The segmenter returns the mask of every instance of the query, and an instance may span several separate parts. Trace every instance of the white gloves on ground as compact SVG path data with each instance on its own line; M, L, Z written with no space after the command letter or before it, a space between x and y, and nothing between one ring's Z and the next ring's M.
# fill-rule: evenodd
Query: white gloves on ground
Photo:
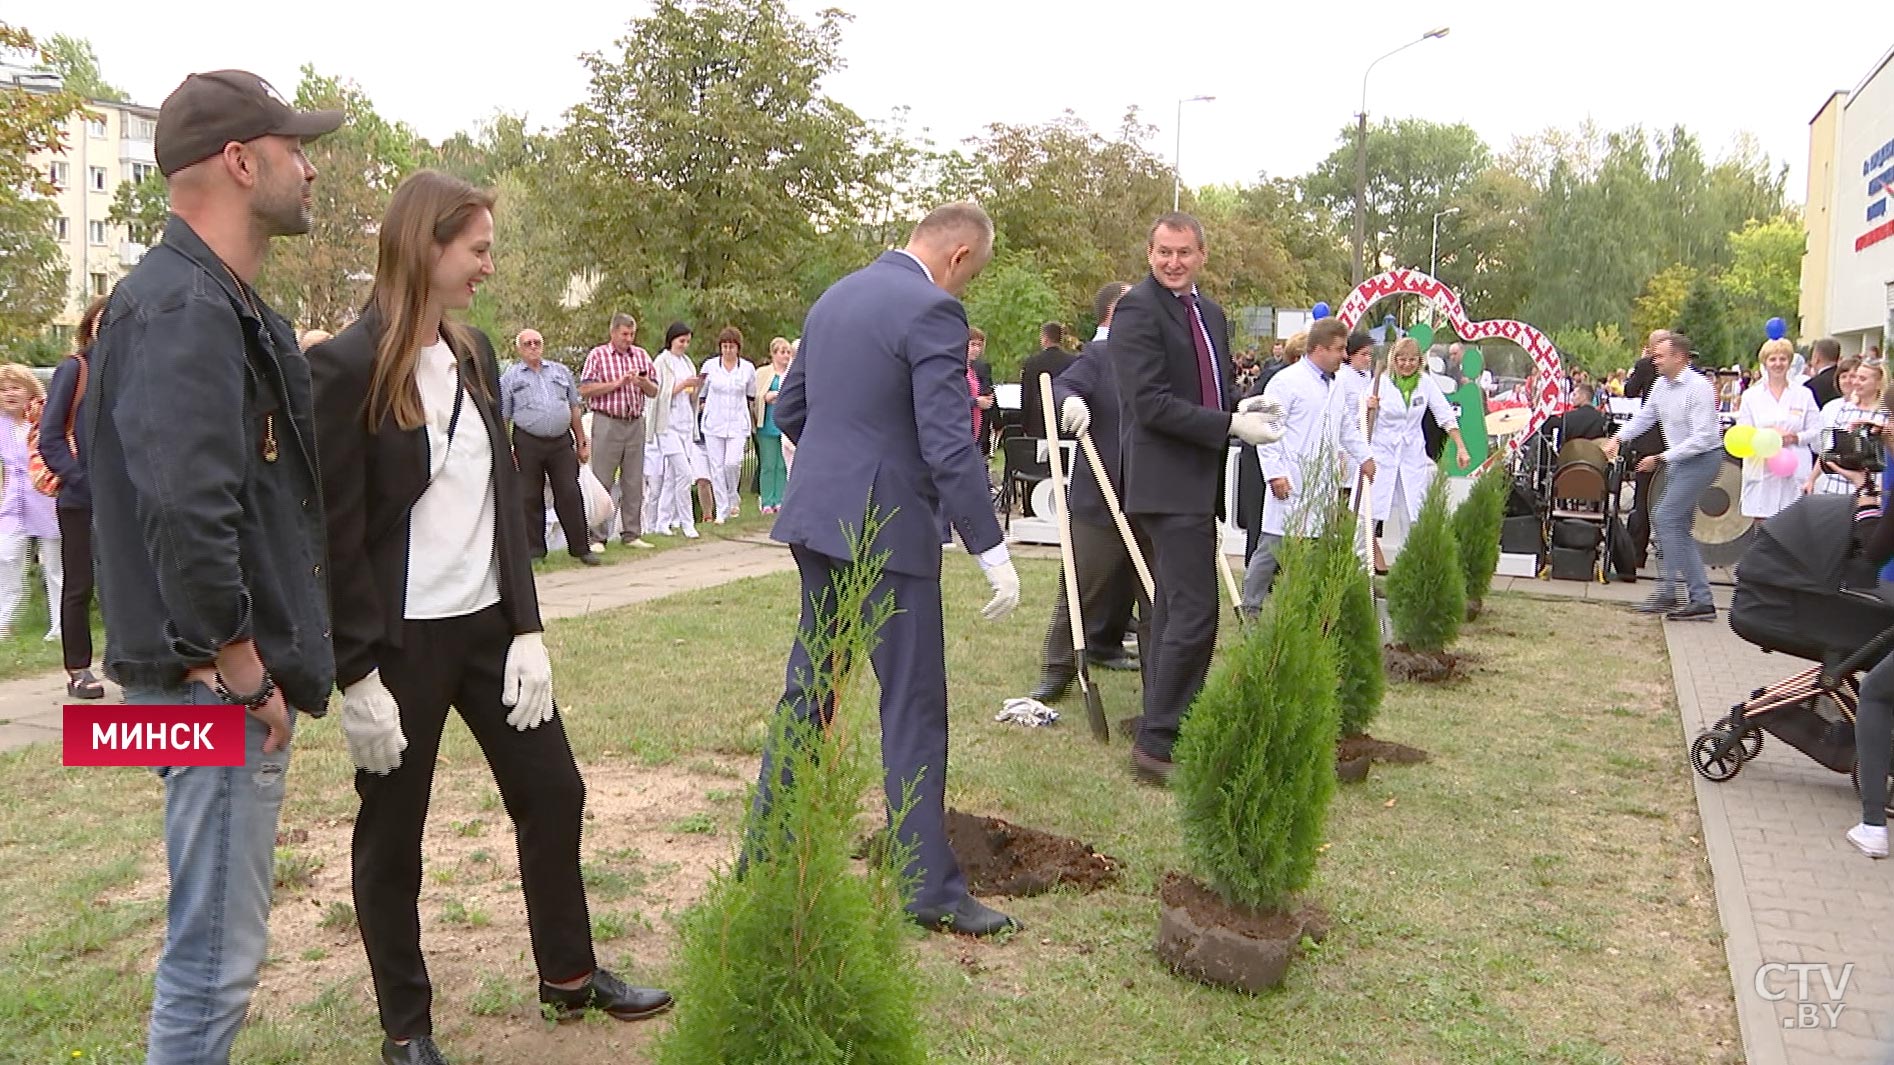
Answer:
M1062 431L1073 436L1077 436L1086 432L1091 422L1091 413L1083 398L1075 395L1067 398L1060 407L1060 423Z
M341 712L344 735L351 758L358 768L383 776L399 767L407 742L401 730L397 703L375 670L344 689Z
M1275 416L1259 411L1240 411L1231 417L1230 434L1250 445L1261 445L1274 442L1282 438L1286 431L1279 414ZM1254 397L1260 401L1263 397Z
M1060 719L1058 711L1036 700L1024 697L1016 697L1005 701L1002 709L995 719L998 722L1010 722L1032 727L1041 727L1055 723Z
M552 718L555 710L551 664L540 633L523 633L515 636L508 650L504 665L501 702L513 710L507 716L507 724L521 731L536 728Z
M1021 592L1019 579L1015 569L1009 559L990 566L983 565L983 571L994 593L993 598L982 608L981 617L988 621L997 621L1011 613L1019 604Z

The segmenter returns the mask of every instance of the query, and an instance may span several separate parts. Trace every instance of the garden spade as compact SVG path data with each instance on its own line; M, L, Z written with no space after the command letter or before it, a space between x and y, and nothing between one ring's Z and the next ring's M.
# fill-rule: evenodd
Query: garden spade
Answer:
M1154 599L1154 581L1110 481L1088 431L1079 433L1079 443L1091 467L1109 511L1112 516L1141 583L1147 603Z
M1054 489L1054 508L1058 515L1062 568L1078 683L1093 737L1100 742L1109 742L1109 728L1099 691L1090 679L1079 587L1072 543L1069 508L1051 376L1045 373L1039 379L1045 425L1048 465Z

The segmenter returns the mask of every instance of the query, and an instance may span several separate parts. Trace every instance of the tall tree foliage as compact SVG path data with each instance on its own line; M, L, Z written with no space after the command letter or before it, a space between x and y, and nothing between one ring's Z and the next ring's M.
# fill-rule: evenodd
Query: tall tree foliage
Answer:
M632 21L615 54L591 53L581 58L592 76L587 100L572 110L567 135L578 178L568 205L583 219L588 269L599 277L594 305L632 307L657 288L684 292L701 330L732 321L759 335L800 318L803 307L793 267L824 230L856 221L852 193L863 179L863 120L819 89L820 79L839 68L843 12L828 8L806 23L781 0L659 0L650 15Z
M1399 265L1425 265L1429 257L1433 214L1459 200L1490 162L1490 150L1472 128L1463 124L1442 124L1413 119L1384 120L1369 128L1366 145L1368 177L1364 212L1366 223L1364 269L1371 276L1384 256ZM1341 131L1338 147L1307 177L1307 190L1347 226L1352 224L1356 179L1357 131L1352 124Z
M108 223L125 228L130 239L141 244L150 245L155 243L160 235L169 210L168 187L163 177L154 168L141 180L120 182L107 215Z
M35 153L64 151L68 118L83 109L84 99L70 88L36 92L15 84L0 85L0 349L13 351L37 337L67 303L68 281L64 256L50 229L57 214L49 174L32 162ZM53 60L26 29L0 22L0 54L45 66Z
M45 64L60 77L65 88L89 100L124 102L130 98L124 91L106 81L96 54L89 40L56 33L45 45Z

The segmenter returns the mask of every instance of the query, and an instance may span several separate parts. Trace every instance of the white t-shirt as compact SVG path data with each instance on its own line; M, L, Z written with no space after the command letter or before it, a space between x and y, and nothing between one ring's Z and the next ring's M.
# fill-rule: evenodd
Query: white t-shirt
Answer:
M421 350L415 377L427 420L428 459L432 480L411 509L405 616L410 619L433 619L466 616L491 606L500 600L495 543L496 520L492 446L485 424L471 397L465 397L449 450L449 429L458 385L455 356L445 342L439 341Z

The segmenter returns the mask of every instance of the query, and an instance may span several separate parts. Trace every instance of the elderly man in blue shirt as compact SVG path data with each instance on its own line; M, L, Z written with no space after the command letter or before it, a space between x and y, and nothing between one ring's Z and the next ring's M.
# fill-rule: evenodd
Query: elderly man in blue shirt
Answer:
M570 554L588 566L602 565L602 559L592 551L579 479L579 463L589 459L590 445L583 427L581 401L574 378L566 366L545 360L542 334L530 328L519 332L515 344L522 360L503 374L500 383L502 416L512 427L513 447L525 490L523 502L533 558L540 559L546 555L544 486L550 481L554 504Z

